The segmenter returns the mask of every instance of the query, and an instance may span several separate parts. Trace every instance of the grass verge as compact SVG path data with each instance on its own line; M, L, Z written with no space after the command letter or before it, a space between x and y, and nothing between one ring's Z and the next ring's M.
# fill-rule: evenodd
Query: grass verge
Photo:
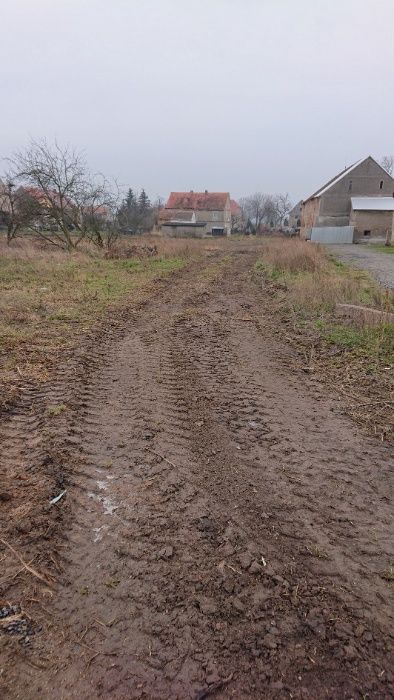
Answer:
M381 252L394 255L394 245L388 246L381 244L376 244L376 245L369 246L374 250L378 252Z
M264 242L261 258L256 265L256 271L264 277L268 292L274 299L274 310L288 326L292 338L301 351L305 361L304 370L316 372L337 386L345 400L346 411L385 440L394 440L394 404L393 400L394 382L394 323L370 325L361 319L344 320L336 315L337 304L349 304L360 305L390 313L394 312L394 296L390 291L382 289L367 273L349 268L332 257L321 246L297 240L272 239Z

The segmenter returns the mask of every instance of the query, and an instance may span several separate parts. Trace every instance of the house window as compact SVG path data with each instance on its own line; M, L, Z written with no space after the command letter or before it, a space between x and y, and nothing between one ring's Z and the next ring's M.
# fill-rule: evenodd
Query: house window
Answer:
M380 190L384 189L383 188L384 181L382 179L380 182L379 188L380 186Z
M352 180L349 180L349 184L348 189L349 192L352 191Z
M365 237L369 237L371 234L371 230L364 230L364 235Z

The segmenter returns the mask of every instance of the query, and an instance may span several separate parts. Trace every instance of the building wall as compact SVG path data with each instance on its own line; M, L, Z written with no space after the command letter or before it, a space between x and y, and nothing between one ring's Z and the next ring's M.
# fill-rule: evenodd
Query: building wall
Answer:
M394 191L394 181L373 159L368 158L321 196L321 202L318 225L324 226L329 225L345 225L349 223L349 219L351 208L351 196L392 196ZM380 189L380 183L383 181L382 189Z
M346 226L350 224L351 202L351 196L393 196L394 190L394 180L373 159L369 157L353 170L342 177L340 181L333 185L323 194L318 198L306 201L301 210L306 212L304 218L306 223L301 222L301 237L307 237L308 229L319 226ZM319 208L309 203L320 200ZM379 188L382 181L382 189Z
M177 237L182 237L201 238L206 235L206 227L197 227L189 226L187 224L180 226L175 226L167 225L158 227L158 233L164 236Z
M195 228L186 226L162 226L159 220L157 227L158 231L164 235L179 236L187 236L200 237L212 235L212 228L223 228L227 236L231 235L232 222L230 197L228 197L224 210L194 210L196 223L204 223L206 226ZM184 212L175 209L171 210L171 219L174 220L178 219L182 222L184 216Z
M393 220L393 211L351 211L350 222L354 227L354 242L372 239L377 239L385 241L388 234L391 235ZM370 235L365 235L365 231L370 231Z
M231 235L231 212L230 201L228 201L228 206L226 205L225 211L216 211L200 210L196 211L196 218L197 222L206 222L206 234L210 234L213 227L221 227L225 229L227 235Z
M295 229L299 228L300 224L301 210L301 202L300 202L289 212L288 219L288 225L290 229Z
M228 198L226 204L225 208L224 213L225 226L227 230L227 235L231 235L232 223L231 207L231 203L230 198Z
M301 209L301 217L300 238L307 239L310 235L310 231L315 225L315 223L318 217L320 205L320 198L314 198L308 200L302 204Z
M183 225L172 226L169 224L157 226L156 231L159 235L175 237L197 237L199 238L212 236L212 226L225 229L225 235L230 235L232 230L225 227L223 220L210 222L204 226L197 227L193 226L190 226L186 223Z

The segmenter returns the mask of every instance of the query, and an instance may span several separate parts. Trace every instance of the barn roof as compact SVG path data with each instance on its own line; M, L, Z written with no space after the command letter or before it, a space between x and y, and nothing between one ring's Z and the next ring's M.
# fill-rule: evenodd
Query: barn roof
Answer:
M165 209L196 210L221 211L225 209L225 205L229 198L229 193L207 192L172 192L166 204Z
M350 167L346 168L327 182L320 188L306 199L305 201L315 198L319 197L327 191L331 187L341 180L345 175L347 175L356 168L356 167L367 159L366 157L365 159L361 159L357 161L352 165Z

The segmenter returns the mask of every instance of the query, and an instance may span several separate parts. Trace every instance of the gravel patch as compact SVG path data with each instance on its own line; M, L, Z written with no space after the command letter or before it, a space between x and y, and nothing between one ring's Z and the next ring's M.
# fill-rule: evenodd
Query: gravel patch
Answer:
M394 290L394 256L376 251L364 245L330 245L329 250L341 261L356 268L365 270L385 287Z

